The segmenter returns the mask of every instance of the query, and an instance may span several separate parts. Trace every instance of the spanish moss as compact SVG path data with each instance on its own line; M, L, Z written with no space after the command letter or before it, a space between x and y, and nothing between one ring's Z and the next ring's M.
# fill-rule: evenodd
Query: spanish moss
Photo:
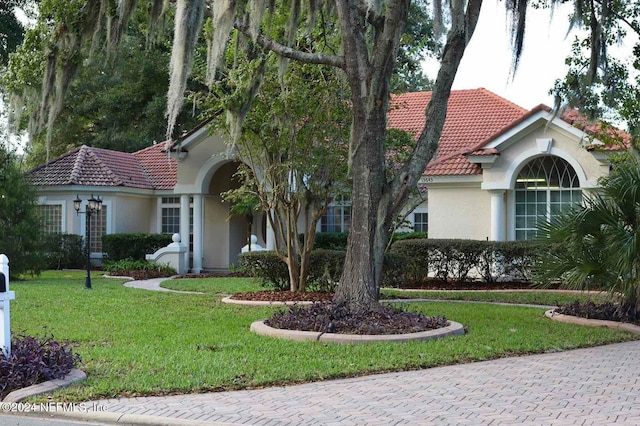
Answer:
M213 10L213 30L207 42L208 51L207 56L207 63L206 82L209 86L214 82L217 69L223 59L226 46L234 23L235 15L235 0L218 0Z
M192 68L194 50L202 24L205 6L205 0L178 0L175 21L174 43L170 63L170 82L167 97L167 139L171 139L175 125L183 103L187 79Z
M135 9L137 4L137 0L119 0L117 10L117 20L115 23L115 27L111 33L111 37L109 41L109 51L113 53L121 40L132 14Z

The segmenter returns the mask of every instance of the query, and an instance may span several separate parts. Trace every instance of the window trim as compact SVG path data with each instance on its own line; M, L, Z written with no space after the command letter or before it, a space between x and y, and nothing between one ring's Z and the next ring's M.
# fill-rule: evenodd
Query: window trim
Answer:
M588 187L583 187L583 182L587 182L582 177L582 169L575 166L575 159L569 159L562 155L558 155L553 148L549 154L533 156L528 158L521 162L517 168L517 173L513 174L511 187L507 192L507 208L508 214L506 215L507 227L507 234L506 239L509 241L517 241L516 236L516 192L523 192L527 194L528 190L516 189L517 179L529 164L544 157L556 157L556 160L564 160L573 171L575 175L577 187L557 188L563 191L580 191L583 201ZM550 192L557 190L549 187L542 187L536 190L544 190L546 194L547 213L546 214L548 220L551 214L550 209ZM531 192L537 189L531 188Z
M113 204L111 200L103 201L102 205L104 209L106 206L106 230L104 235L108 235L113 233L112 228L112 219L113 215L112 204ZM80 234L84 241L86 239L86 213L76 215L81 219L80 226ZM89 257L96 259L103 259L103 252L91 252ZM80 212L86 212L87 200L82 200Z
M425 209L420 209L418 208L412 211L412 225L413 232L428 232L428 219L429 211ZM416 214L426 214L427 216L427 220L426 224L427 226L427 230L425 231L416 231Z
M67 232L66 207L66 200L55 200L41 199L38 204L43 206L52 205L61 205L61 216L60 233L64 234Z
M318 222L316 228L316 233L331 232L349 232L351 225L351 219L349 221L349 229L345 230L344 210L341 208L340 219L340 227L341 231L322 231L322 218L326 217L328 213L329 209L327 209ZM350 197L345 195L335 197L333 201L329 204L328 208L332 208L341 207L339 208L347 207L351 208L352 204L352 201ZM348 216L351 218L351 212Z

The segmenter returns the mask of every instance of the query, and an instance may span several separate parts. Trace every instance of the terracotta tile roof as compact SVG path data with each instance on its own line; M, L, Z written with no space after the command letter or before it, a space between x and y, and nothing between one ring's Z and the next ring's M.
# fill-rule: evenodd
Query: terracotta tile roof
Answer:
M488 137L498 132L525 114L527 110L483 88L478 89L452 91L448 104L447 116L439 143L439 147L435 158L427 167L424 175L440 175L481 174L480 166L470 163L462 154L472 148L477 149L479 144L486 141ZM388 116L388 127L401 129L413 134L417 139L425 124L425 117L424 112L431 97L431 92L419 92L393 96L392 103Z
M166 154L161 153L165 144L158 144L132 154L91 147L84 145L75 149L48 163L31 170L29 174L34 185L43 186L75 185L94 186L122 187L146 189L172 189L175 185L177 173L174 159L173 164L165 167L160 159L163 155L166 161Z
M170 142L162 142L157 144L136 152L132 154L138 159L147 174L155 189L170 190L174 188L177 182L177 163L175 159L169 157L166 151L171 147Z

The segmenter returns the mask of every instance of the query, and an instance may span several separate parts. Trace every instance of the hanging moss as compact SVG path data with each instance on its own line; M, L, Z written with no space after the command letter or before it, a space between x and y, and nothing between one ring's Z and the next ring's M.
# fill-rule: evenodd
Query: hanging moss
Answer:
M176 121L183 103L187 80L192 66L194 49L201 29L204 13L204 0L178 0L175 21L174 43L170 63L170 82L167 97L167 138L171 139Z

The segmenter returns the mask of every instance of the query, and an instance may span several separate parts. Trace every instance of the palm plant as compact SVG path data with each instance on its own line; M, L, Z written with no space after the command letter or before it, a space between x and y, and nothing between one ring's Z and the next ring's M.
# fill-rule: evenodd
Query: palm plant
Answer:
M548 283L553 280L561 280L563 288L588 290L596 286L608 292L612 298L619 298L618 312L624 319L640 319L640 165L634 160L628 159L615 165L610 175L600 180L601 191L587 198L582 206L574 209L541 226L542 232L541 242L547 245L549 249L543 251L534 269L536 280L542 283Z

